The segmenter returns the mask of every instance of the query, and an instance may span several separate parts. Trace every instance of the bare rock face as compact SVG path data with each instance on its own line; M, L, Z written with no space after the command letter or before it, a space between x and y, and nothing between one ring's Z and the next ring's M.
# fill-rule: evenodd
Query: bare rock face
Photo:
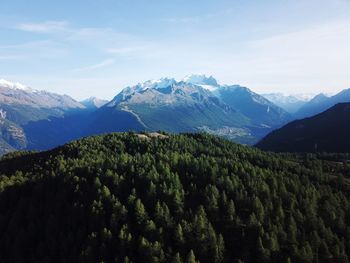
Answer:
M22 150L26 148L27 144L27 140L26 135L23 129L19 126L12 122L5 119L0 119L0 154L2 154L6 153L15 149L20 150Z

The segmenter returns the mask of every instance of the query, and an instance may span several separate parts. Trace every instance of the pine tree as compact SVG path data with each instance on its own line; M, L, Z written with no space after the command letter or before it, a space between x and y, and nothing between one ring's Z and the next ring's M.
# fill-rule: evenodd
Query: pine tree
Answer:
M147 221L148 217L147 213L144 206L141 201L140 199L137 199L135 203L135 217L137 224L141 225L145 223Z
M232 201L234 200L230 200L228 204L228 206L226 211L227 217L226 215L226 220L231 221L233 221L236 215L236 211L234 202Z
M258 237L256 248L256 254L258 262L269 262L270 254L268 250L264 248L263 243L261 237Z
M220 233L217 239L216 250L215 262L220 263L218 262L223 262L225 257L225 244L223 236Z
M183 263L183 262L179 253L177 252L173 257L171 263Z
M181 247L183 246L185 241L183 233L182 226L179 224L178 223L175 229L174 238L175 245L179 248L183 248Z
M197 263L195 256L195 255L192 249L191 249L187 256L186 261L186 263Z

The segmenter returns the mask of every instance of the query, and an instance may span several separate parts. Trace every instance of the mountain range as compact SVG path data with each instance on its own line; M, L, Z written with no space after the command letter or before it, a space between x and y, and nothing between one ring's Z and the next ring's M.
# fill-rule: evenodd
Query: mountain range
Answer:
M107 103L108 103L108 100L105 100L94 97L91 97L82 101L79 102L86 107L88 109L95 110L101 107Z
M15 150L45 150L65 143L71 140L90 135L133 130L138 131L154 131L161 130L169 132L205 132L217 135L245 144L252 144L256 143L270 132L297 118L302 118L314 113L318 113L339 102L350 101L350 91L346 90L334 96L330 97L320 94L309 101L303 96L286 96L279 94L270 94L260 95L245 87L238 85L221 85L213 76L197 75L190 75L179 81L172 78L162 78L158 80L151 80L131 86L125 88L109 101L103 100L93 97L79 102L66 95L61 95L45 91L39 91L18 83L14 83L4 80L0 80L0 154Z
M273 129L282 125L289 121L291 117L286 111L259 95L244 87L237 85L220 85L212 76L208 77L204 75L190 75L179 81L172 78L164 78L153 81L147 81L124 89L108 102L93 97L83 101L79 102L66 95L60 95L44 91L38 91L17 83L12 83L4 80L0 80L1 139L2 153L17 149L44 150L64 143L70 140L89 135L117 131L138 130L146 130L150 131L161 130L172 132L198 132L203 131L223 136L240 142L252 144Z
M180 81L170 78L165 78L154 81L148 81L124 89L111 101L96 111L91 127L95 129L94 133L102 132L108 127L107 131L120 131L125 130L125 123L117 122L118 118L128 119L129 129L142 130L162 130L172 132L192 132L205 131L210 133L222 135L240 142L251 143L257 140L273 129L287 122L292 118L288 113L259 95L246 88L236 85L220 85L212 76L208 77L204 75L190 75Z

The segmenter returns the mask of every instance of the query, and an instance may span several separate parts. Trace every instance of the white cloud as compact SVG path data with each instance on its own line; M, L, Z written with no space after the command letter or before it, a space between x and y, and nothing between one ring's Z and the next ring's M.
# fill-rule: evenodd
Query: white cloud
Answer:
M28 53L28 57L38 56L42 58L45 54L48 58L63 50L78 54L80 51L85 52L90 52L96 59L107 54L111 56L123 56L140 55L147 49L150 44L141 39L137 36L116 31L114 29L106 27L97 28L91 27L77 27L72 25L65 21L49 21L41 23L31 23L21 24L15 27L17 30L48 35L49 40L42 40L23 43L0 47L8 49L6 55L17 54L15 53L23 54ZM113 64L111 59L103 61L102 65L95 65L87 67L82 66L81 69L72 70L76 72L94 69L102 66Z
M328 92L336 92L350 87L349 69L350 65L350 20L336 20L327 23L309 26L302 29L264 37L253 41L242 40L222 42L209 46L198 45L197 48L186 43L187 49L182 48L190 58L186 61L186 66L193 71L197 70L211 74L220 79L222 83L235 83L247 86L257 92L311 93Z
M145 50L151 48L151 43L142 39L136 35L120 32L108 27L75 27L65 21L48 21L41 23L31 23L21 24L15 27L15 29L28 32L56 35L60 37L52 41L63 43L68 47L77 43L82 43L84 47L88 46L97 51L122 56L126 56L136 52L140 53Z
M161 20L172 24L190 24L201 23L207 20L214 19L222 18L225 15L231 15L231 13L235 10L231 8L226 8L228 9L221 10L216 12L190 16L182 17L171 17L163 19Z
M67 30L68 26L68 23L65 21L47 21L43 23L26 23L20 24L15 28L23 31L41 33L50 33Z
M67 55L68 51L67 47L61 44L51 40L40 40L36 41L31 41L18 44L0 46L1 53L5 53L7 54L2 56L5 58L12 59L27 59L50 58L59 58Z
M271 82L271 86L275 87L277 82L282 83L286 86L302 89L308 88L310 89L321 88L328 91L336 86L345 88L350 85L348 69L350 68L350 21L336 21L294 32L278 35L251 43L249 49L255 57L247 57L251 67L250 74L255 75L255 79L266 85Z
M135 46L117 47L107 48L105 51L110 54L120 56L129 56L135 54L139 54L151 49L152 49L152 46L150 45L145 45L141 46Z

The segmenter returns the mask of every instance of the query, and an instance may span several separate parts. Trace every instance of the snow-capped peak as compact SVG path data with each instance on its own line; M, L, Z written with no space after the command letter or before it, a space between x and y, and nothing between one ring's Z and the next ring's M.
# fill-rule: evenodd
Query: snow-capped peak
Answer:
M219 86L219 85L214 77L210 76L208 77L204 74L194 74L186 76L182 81L184 81L183 82L199 86L210 91L215 91Z
M138 83L137 85L133 86L129 86L125 88L109 103L108 102L108 106L112 106L119 102L124 101L126 97L135 93L143 92L144 91L154 89L162 89L177 83L175 79L171 78L160 78L162 79L154 80L149 80L142 83Z
M176 81L176 80L172 78L160 78L162 79L154 80L149 80L145 82L141 83L138 84L137 87L142 90L151 89L161 89L172 85L177 82Z
M20 83L15 83L8 81L4 79L0 79L0 87L5 87L10 89L14 89L28 91L32 91L32 89Z
M208 77L204 74L194 74L186 76L183 80L184 82L199 85L205 85L214 86L218 86L218 84L215 78L211 76Z

